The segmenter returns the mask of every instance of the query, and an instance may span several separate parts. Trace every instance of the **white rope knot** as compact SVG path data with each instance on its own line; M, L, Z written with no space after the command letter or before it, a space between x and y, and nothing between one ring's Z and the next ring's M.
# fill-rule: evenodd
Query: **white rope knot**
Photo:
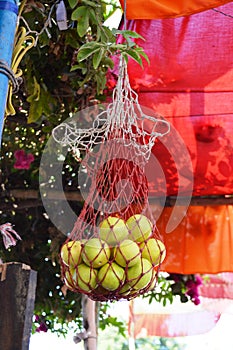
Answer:
M19 91L19 87L22 82L22 77L16 77L13 71L5 61L1 60L0 61L0 73L5 74L7 77L11 82L13 87L12 92L13 93L17 93Z
M11 223L6 223L2 225L0 225L0 233L2 234L3 240L4 245L7 250L10 246L15 246L17 242L17 240L21 240L21 238L18 233L14 230ZM14 235L15 237L12 236Z

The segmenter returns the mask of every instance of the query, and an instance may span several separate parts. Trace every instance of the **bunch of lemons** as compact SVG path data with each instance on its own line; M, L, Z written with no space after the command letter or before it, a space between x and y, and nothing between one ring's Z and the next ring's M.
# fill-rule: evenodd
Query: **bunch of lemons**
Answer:
M113 299L113 295L117 298L130 297L153 286L156 281L156 266L162 263L166 255L166 250L163 242L153 236L153 226L151 222L145 215L139 214L135 214L125 221L121 218L113 216L109 216L100 223L98 229L98 237L93 237L87 240L71 240L65 243L61 249L61 260L65 267L64 271L64 281L68 288L81 292L99 295L109 295Z

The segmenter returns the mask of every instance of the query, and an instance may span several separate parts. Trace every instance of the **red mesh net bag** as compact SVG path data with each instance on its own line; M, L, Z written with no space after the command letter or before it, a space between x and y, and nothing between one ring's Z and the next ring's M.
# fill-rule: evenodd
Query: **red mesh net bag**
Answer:
M69 146L75 151L84 152L85 156L80 165L80 188L85 200L83 208L68 238L61 248L61 266L63 279L68 288L75 292L86 293L91 299L100 301L109 300L130 299L146 292L155 286L160 265L165 257L166 250L156 226L150 207L148 199L148 186L145 171L145 166L150 156L152 147L156 138L169 132L169 124L159 116L152 117L144 114L138 102L136 93L130 88L126 64L123 59L120 64L118 83L113 93L113 100L106 110L97 115L91 129L79 129L73 124L62 124L63 138L58 141ZM56 127L53 134L55 139L57 131Z

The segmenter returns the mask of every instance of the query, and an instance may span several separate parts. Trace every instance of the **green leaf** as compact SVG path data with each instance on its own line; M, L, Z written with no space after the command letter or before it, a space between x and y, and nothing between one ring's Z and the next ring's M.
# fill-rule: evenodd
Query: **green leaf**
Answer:
M72 20L76 20L78 22L77 27L77 31L80 37L83 37L86 33L89 27L89 12L87 7L85 6L81 6L74 10L71 17Z
M88 10L87 12L87 16L83 17L80 18L77 25L77 31L80 37L82 37L87 33L89 26L89 21Z
M80 49L77 56L77 60L80 62L85 60L97 51L100 49L98 47L94 47L92 48L80 48Z
M72 30L69 31L71 32L67 32L65 39L65 44L70 46L75 49L79 48L80 44L79 45L77 31L76 29L72 29Z
M97 83L97 94L102 94L103 91L106 85L106 79L105 75L101 72L100 73L95 75L95 79Z
M103 65L110 67L112 70L114 67L114 63L112 59L108 57L104 57L103 61Z
M68 0L69 4L72 10L79 2L78 0Z
M101 61L105 52L105 51L103 47L101 48L97 51L94 53L93 58L93 65L94 69L97 69L98 68Z
M79 7L75 10L72 12L71 19L74 20L78 21L81 17L85 16L85 14L87 10L88 9L84 6L81 6Z
M145 58L148 64L150 64L150 61L148 56L145 52L142 47L138 47L134 49L138 52L138 54Z
M111 30L107 27L106 26L102 26L101 29L101 40L102 42L111 43L115 43L116 41L116 39L112 31L113 30Z
M113 34L117 35L118 34L122 35L125 38L130 38L128 37L135 38L139 38L143 40L145 40L141 35L133 31L125 30L120 30L113 28L112 30Z
M142 60L140 56L137 52L138 51L132 50L134 49L130 49L126 51L127 55L134 59L134 60L140 64L141 67L142 65Z
M87 4L85 5L90 6L94 8L100 7L100 5L96 3L92 2L94 1L86 0L82 0L82 3Z
M89 17L92 22L92 23L97 25L98 24L97 15L93 8L88 8L89 13Z
M122 56L124 59L127 64L128 62L128 55L124 52L122 52Z

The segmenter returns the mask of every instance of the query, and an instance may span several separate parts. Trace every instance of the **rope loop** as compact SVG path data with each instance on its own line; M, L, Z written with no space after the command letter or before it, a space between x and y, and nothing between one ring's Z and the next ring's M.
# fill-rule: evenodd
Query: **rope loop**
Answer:
M22 82L22 77L16 77L13 71L5 61L1 60L0 61L0 73L5 74L10 81L11 81L12 85L12 93L17 93L19 91L19 87Z

